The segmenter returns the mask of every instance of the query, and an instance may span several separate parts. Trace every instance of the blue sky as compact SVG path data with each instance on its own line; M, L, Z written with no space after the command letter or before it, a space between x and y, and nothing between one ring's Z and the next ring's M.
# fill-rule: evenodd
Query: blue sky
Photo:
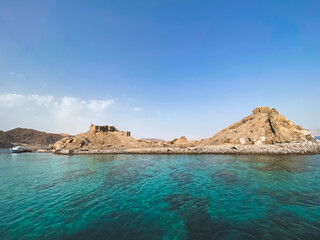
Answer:
M319 92L320 86L320 1L301 0L281 1L229 1L191 1L187 0L139 1L106 1L0 0L0 129L6 130L19 126L54 132L76 133L80 131L86 131L90 123L116 125L119 129L131 130L134 137L155 137L169 139L183 135L191 139L198 139L211 136L223 128L249 114L256 106L272 106L295 123L312 130L320 130Z

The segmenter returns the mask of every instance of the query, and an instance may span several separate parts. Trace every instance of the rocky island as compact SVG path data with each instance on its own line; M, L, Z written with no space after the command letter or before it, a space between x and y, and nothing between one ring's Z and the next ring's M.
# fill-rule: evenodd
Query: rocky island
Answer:
M99 126L91 125L88 132L79 134L75 136L69 136L62 139L50 146L53 152L57 154L257 154L274 155L305 154L316 154L320 153L320 143L316 141L309 131L294 123L279 113L276 109L268 107L258 107L252 111L252 114L229 126L210 138L199 141L189 141L184 137L166 142L159 142L136 139L131 136L130 132L120 131L112 126Z

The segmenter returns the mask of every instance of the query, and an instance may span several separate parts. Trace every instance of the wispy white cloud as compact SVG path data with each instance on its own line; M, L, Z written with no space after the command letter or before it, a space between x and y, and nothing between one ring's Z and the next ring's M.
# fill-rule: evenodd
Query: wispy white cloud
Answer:
M0 129L18 127L18 126L25 127L25 126L40 129L47 129L51 131L61 131L69 133L76 133L83 130L91 121L98 122L106 118L107 109L114 103L114 99L96 100L83 100L79 98L69 97L65 97L59 99L49 95L26 95L11 93L6 93L4 94L0 94L0 118L2 119Z
M110 100L89 100L87 104L86 102L86 106L89 111L97 113L103 113L112 103L113 105L114 100L112 99L108 99Z
M18 74L14 72L13 72L8 73L12 76L14 76L16 78L24 79L25 78L24 74L20 74L22 73Z
M140 111L142 109L138 107L135 107L134 110L136 111Z
M157 114L161 114L161 111L157 110L154 112Z

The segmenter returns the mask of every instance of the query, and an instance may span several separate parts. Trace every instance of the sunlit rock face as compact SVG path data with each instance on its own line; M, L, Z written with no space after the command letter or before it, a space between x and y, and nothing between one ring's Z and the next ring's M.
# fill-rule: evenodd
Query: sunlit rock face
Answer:
M281 143L293 143L310 141L314 142L316 141L309 131L309 130L304 129L300 126L295 124L284 116L279 114L279 113L276 109L268 107L258 107L253 110L252 114L233 124L224 129L211 138L205 140L205 144L237 144L246 145L250 144L259 145Z

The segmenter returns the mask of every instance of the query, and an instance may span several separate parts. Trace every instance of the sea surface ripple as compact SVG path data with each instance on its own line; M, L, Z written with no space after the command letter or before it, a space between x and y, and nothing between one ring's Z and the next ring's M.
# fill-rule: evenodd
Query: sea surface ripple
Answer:
M320 155L300 156L235 156L203 155L109 155L63 156L31 153L21 154L2 153L0 157L0 239L193 239L313 239L320 239Z

